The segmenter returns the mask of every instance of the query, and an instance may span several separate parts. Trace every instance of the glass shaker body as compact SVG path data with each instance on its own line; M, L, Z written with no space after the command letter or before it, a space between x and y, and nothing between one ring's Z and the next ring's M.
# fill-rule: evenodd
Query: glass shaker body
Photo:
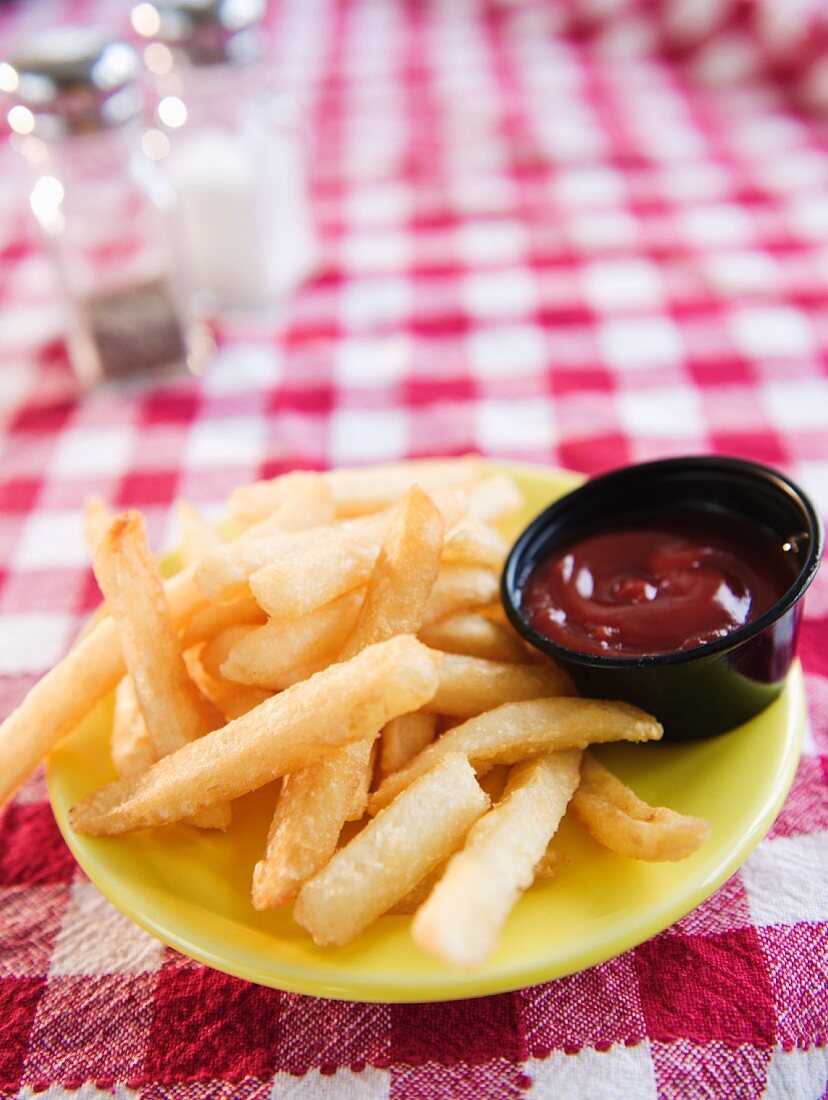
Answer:
M267 89L263 63L257 60L244 63L226 61L175 68L156 82L158 135L157 143L162 155L158 163L175 197L173 212L176 236L201 309L261 309L280 305L318 266L318 248L308 190L305 150L291 100Z
M182 289L175 276L168 231L159 204L165 200L155 184L155 196L151 195L144 159L138 147L140 128L137 118L121 125L84 134L68 134L47 142L33 135L15 137L15 143L35 174L29 201L55 263L69 309L67 340L72 365L83 383L92 383L106 377L118 377L185 361L189 334L184 318Z

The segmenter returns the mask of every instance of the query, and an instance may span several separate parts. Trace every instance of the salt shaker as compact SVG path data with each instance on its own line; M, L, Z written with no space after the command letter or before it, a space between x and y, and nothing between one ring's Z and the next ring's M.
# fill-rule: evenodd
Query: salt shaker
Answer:
M137 79L141 66L135 50L98 30L66 27L46 31L30 40L14 59L0 63L0 88L14 101L7 114L14 146L28 160L33 176L29 201L54 262L68 308L67 344L73 369L84 384L170 366L199 357L200 333L186 320L186 294L178 279L163 206L165 198L152 183L148 160L140 150L142 95Z
M156 94L155 128L145 135L145 150L155 159L175 194L175 228L202 311L276 307L316 270L319 255L309 195L303 141L290 98L270 90L263 51L262 0L153 0L137 4L132 13L133 28L149 40L143 55Z

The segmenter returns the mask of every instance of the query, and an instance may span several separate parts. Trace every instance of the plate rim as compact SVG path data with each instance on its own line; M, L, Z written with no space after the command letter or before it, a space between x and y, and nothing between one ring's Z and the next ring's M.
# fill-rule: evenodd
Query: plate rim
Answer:
M793 781L804 740L807 710L804 675L798 659L789 673L784 690L787 701L784 747L778 768L764 803L764 812L753 820L742 841L720 858L701 880L692 879L692 885L670 895L643 920L639 919L617 934L602 939L599 951L591 941L569 953L563 968L541 958L475 974L446 968L445 975L436 986L433 974L426 974L421 981L407 975L404 986L384 981L376 974L343 981L333 972L321 970L309 976L308 966L269 959L266 971L236 957L228 959L169 927L136 905L129 885L125 893L108 888L111 875L87 845L89 838L77 836L68 826L68 820L57 805L57 763L53 755L46 761L46 779L49 802L59 830L77 863L99 891L118 911L159 941L189 957L225 974L281 991L365 1003L433 1003L505 993L576 973L613 959L668 928L713 894L744 862L768 832L779 813ZM485 461L490 469L572 481L573 488L584 476L566 469L538 464Z

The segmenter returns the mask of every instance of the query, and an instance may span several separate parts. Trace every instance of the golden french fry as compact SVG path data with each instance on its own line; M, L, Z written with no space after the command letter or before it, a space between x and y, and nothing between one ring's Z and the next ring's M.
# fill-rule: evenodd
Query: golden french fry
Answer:
M85 545L91 557L98 541L105 533L113 517L112 511L100 496L91 496L84 499L83 512L83 535Z
M499 579L488 567L454 564L449 563L442 566L434 588L425 620L427 624L438 621L459 611L484 607L497 599L499 591Z
M648 861L675 861L684 859L693 854L710 835L710 824L703 819L684 815L664 807L652 807L638 797L634 792L590 754L585 752L581 768L581 782L572 805L574 815L599 843L619 854L630 858Z
M55 666L32 688L18 708L7 717L0 727L0 806L4 803L55 745L74 728L107 693L113 690L126 671L121 651L116 623L107 615ZM186 570L165 583L165 591L174 620L180 624L204 605L204 598L192 582L192 570Z
M493 804L498 803L503 796L511 771L511 766L501 764L486 768L482 766L478 772L478 780L481 786L489 796Z
M227 722L242 716L272 697L272 692L258 688L232 682L222 678L215 678L207 673L200 661L201 645L184 652L184 658L188 673L204 696L221 712Z
M232 650L259 628L251 624L240 623L229 626L205 642L200 650L200 661L207 674L216 679L227 678L223 672L223 666Z
M502 800L471 827L464 847L451 858L444 874L413 919L411 932L415 943L424 951L456 966L468 968L482 963L495 948L500 931L523 892L533 883L536 867L558 827L579 780L580 751L549 753L514 767Z
M523 495L513 478L507 475L495 475L480 482L472 491L468 509L470 518L485 522L496 522L507 518L522 507L524 503Z
M370 783L373 746L379 726L365 740L334 751L328 759L286 779L276 811L264 859L256 867L253 892L256 907L280 904L294 896L303 882L323 866L333 853L344 821L360 819L364 813ZM381 547L351 634L337 656L346 662L369 646L403 633L415 633L419 627L437 574L444 530L442 516L429 497L414 486L397 507Z
M253 875L252 898L254 907L261 910L282 905L294 898L303 884L325 864L335 850L343 826L359 788L361 775L366 771L363 760L363 741L340 748L313 765L288 775L284 780L268 836L264 858L256 864ZM357 753L357 766L349 767L348 753Z
M261 538L279 532L304 530L331 523L336 517L336 508L333 496L322 475L298 472L287 476L292 479L290 491L273 511L257 522L246 528L241 537L245 539Z
M445 654L440 670L440 687L427 708L441 714L459 717L470 717L492 709L504 703L570 693L573 689L568 675L556 666L521 665L453 654Z
M158 571L147 545L143 517L138 512L128 512L115 517L105 536L97 542L93 559L95 574L120 633L120 640L126 666L133 680L141 709L158 756L163 756L221 724L221 717L200 694L187 673Z
M412 916L426 900L436 884L444 873L447 861L442 861L419 882L403 897L388 910L388 915L399 916Z
M514 636L503 626L479 612L471 611L462 611L443 619L424 625L419 634L420 639L430 647L449 653L511 663L527 663L527 651Z
M383 778L403 767L435 738L437 715L424 711L419 711L412 714L403 715L390 721L381 734L380 773Z
M250 594L249 582L253 576L289 559L288 575L296 584L302 581L307 568L330 570L340 559L345 560L352 554L369 563L360 580L349 587L354 588L365 582L378 552L380 543L391 520L391 511L339 524L315 526L305 530L281 532L257 539L240 539L209 554L199 563L195 575L196 583L207 598L214 602L227 602ZM333 592L332 599L350 589Z
M263 625L266 621L266 615L252 597L248 596L227 604L209 604L194 613L185 624L180 636L181 648L185 650L206 641L230 627L242 624Z
M184 564L193 564L198 561L207 553L221 544L222 540L215 528L207 522L195 506L187 500L179 499L175 505L180 531L178 552Z
M244 716L164 757L139 777L117 781L88 796L70 811L70 823L77 831L91 835L113 834L177 821L224 800L230 800L313 763L336 746L366 738L393 717L419 708L436 690L438 657L411 636L401 636L367 649L351 660L331 666L310 679L275 696Z
M499 571L502 567L508 550L507 543L496 529L479 521L468 519L448 533L442 554L443 563L480 566Z
M476 768L482 768L492 764L512 764L541 753L585 748L589 745L614 741L642 742L661 739L663 729L656 719L628 703L566 697L554 697L505 704L451 729L426 748L404 768L388 776L369 798L369 813L376 813L445 755L458 752L465 754Z
M294 910L294 919L309 931L318 944L346 944L352 940L375 919L386 912L459 845L470 827L488 807L488 798L480 788L469 763L461 754L443 758L431 772L425 775L329 860L326 866L301 888Z
M156 756L160 758L221 725L223 717L201 693L188 675L158 569L149 551L143 519L139 512L126 512L115 517L103 537L98 540L93 555L93 568L111 615L118 625L122 652ZM229 822L229 807L216 807L192 823L205 827L225 828Z
M535 868L535 880L547 880L553 878L566 866L570 863L570 857L564 853L556 850L550 846L541 858Z
M479 478L479 460L472 456L460 459L428 460L333 471L321 475L335 499L338 517L351 517L380 511L396 503L413 484L417 484L427 492L453 487L470 488ZM243 522L252 522L268 515L281 504L294 489L301 474L291 473L277 478L240 487L231 494L228 503L231 514Z
M291 619L272 619L240 640L231 650L221 668L222 675L231 680L281 690L293 682L296 669L325 660L330 662L341 648L354 626L363 598L362 590L349 593L302 616Z
M111 520L113 513L100 496L91 496L84 499L83 512L83 533L84 543L91 556L99 539L105 532ZM75 644L87 636L108 613L105 604L101 604L86 620L79 630L75 640Z
M413 486L398 505L378 555L354 629L342 649L339 659L346 659L369 645L401 633L416 633L422 624L432 590L438 577L440 555L443 543L444 525L441 514L431 499L418 486Z
M126 675L116 687L111 740L111 752L113 764L119 776L134 775L146 770L157 758L156 751L140 709L132 676Z

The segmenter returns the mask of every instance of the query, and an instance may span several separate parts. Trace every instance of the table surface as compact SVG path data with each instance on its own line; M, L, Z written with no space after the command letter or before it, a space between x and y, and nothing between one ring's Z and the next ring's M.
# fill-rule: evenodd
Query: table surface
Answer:
M824 4L795 26L784 18L787 5L747 0L597 2L285 0L273 7L274 69L304 104L315 153L315 199L324 248L323 271L290 304L278 328L259 325L224 333L220 352L201 379L167 376L78 396L60 342L60 315L49 268L28 221L23 174L7 147L0 151L0 708L5 715L64 650L99 597L81 543L79 509L89 492L144 511L157 548L175 538L171 502L183 495L213 514L236 484L281 470L470 451L597 472L631 461L691 452L727 452L771 463L804 483L824 512L828 504L828 143ZM766 841L714 896L668 932L597 969L512 994L444 1005L399 1006L334 1003L258 988L195 965L147 937L110 907L78 870L58 834L38 774L0 818L0 1099L42 1091L115 1089L122 1096L469 1097L823 1098L828 1081L828 582L821 576L811 589L801 642L812 718L794 788ZM94 21L105 6L40 0L0 13L0 46L57 18Z

